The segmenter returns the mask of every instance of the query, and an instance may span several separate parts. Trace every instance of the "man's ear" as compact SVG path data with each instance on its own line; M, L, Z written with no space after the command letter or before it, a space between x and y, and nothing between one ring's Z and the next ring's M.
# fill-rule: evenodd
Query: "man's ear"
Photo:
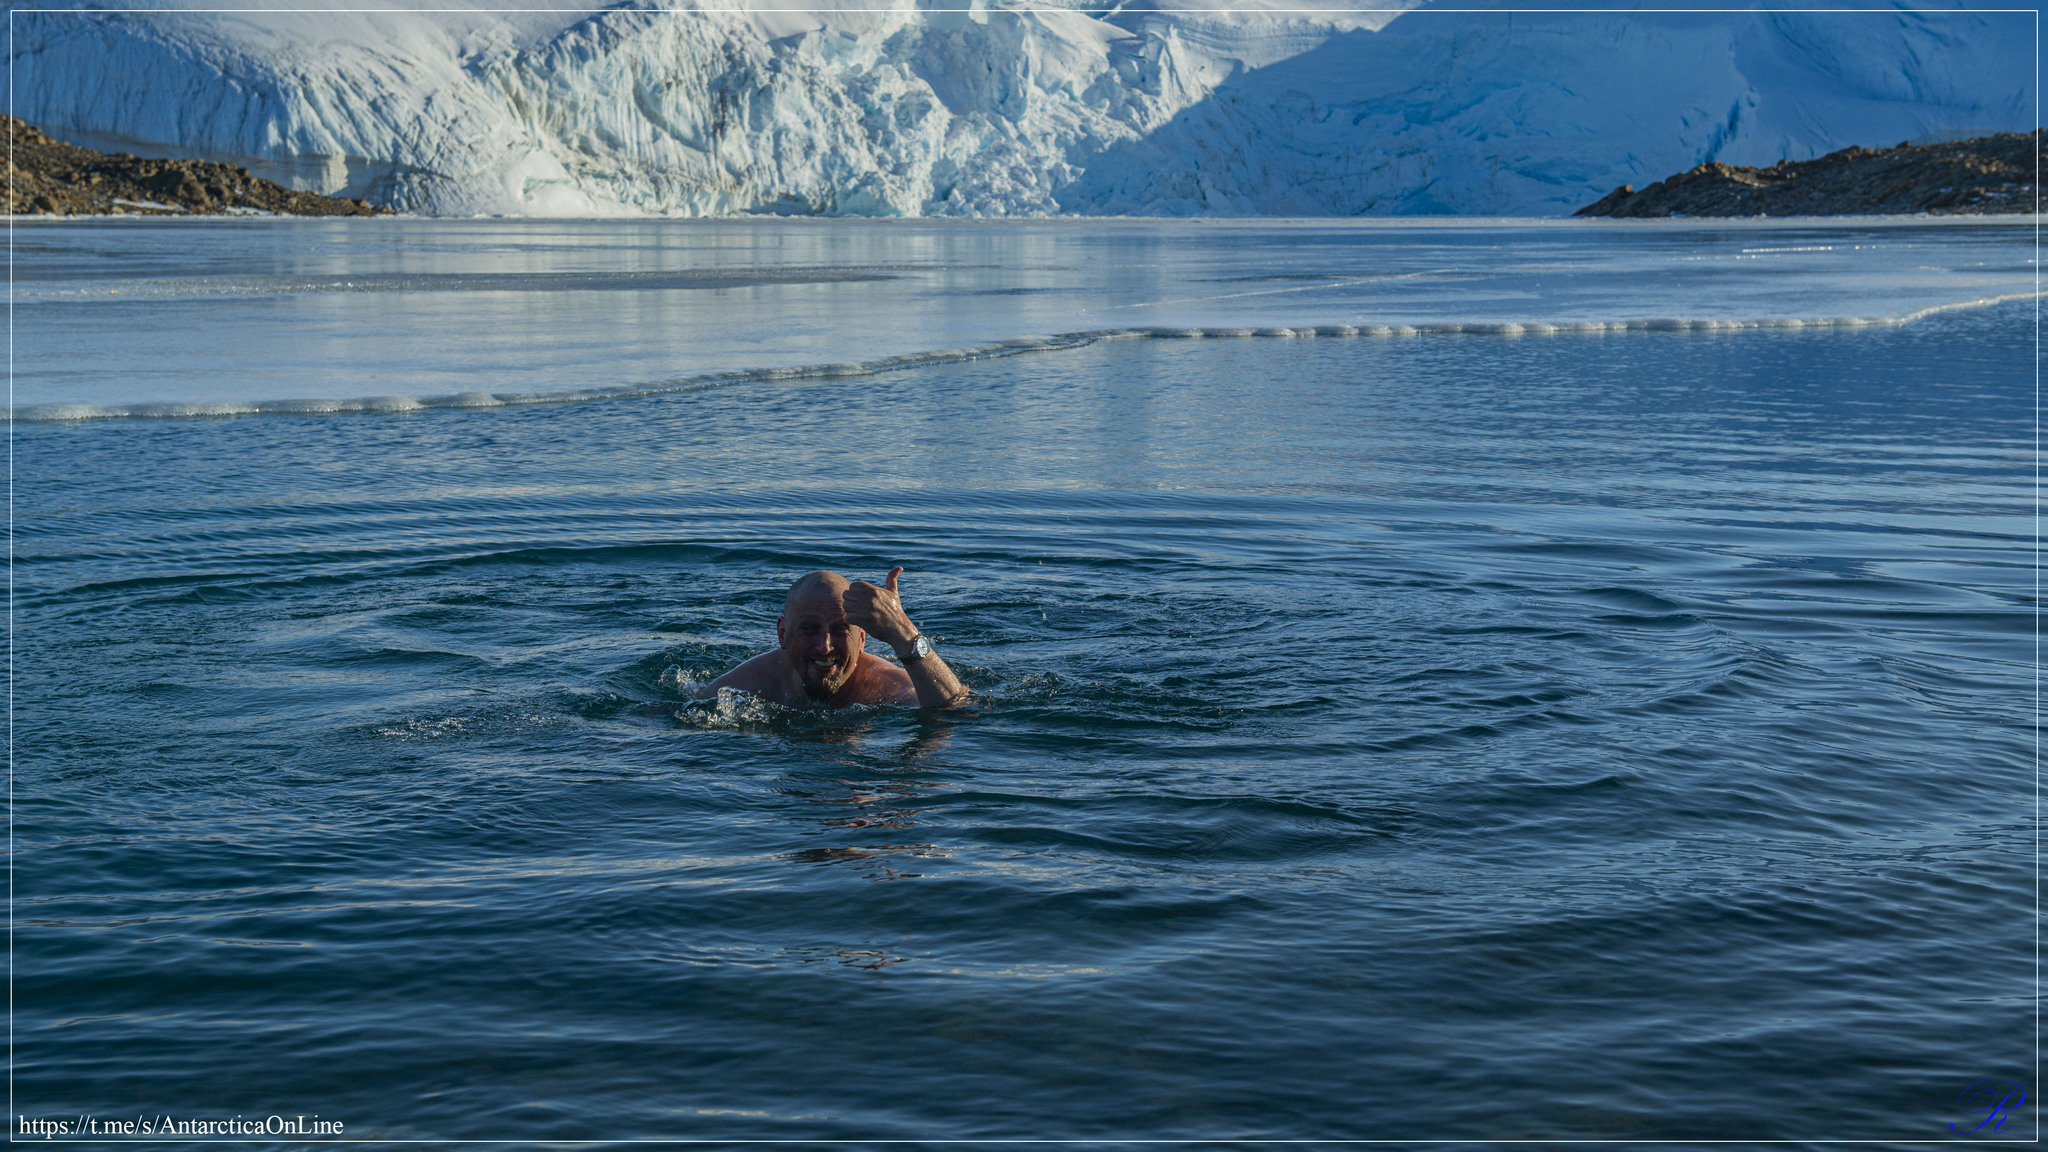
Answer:
M783 646L786 642L785 622L783 617L778 616L776 623L776 632L778 640L778 646Z

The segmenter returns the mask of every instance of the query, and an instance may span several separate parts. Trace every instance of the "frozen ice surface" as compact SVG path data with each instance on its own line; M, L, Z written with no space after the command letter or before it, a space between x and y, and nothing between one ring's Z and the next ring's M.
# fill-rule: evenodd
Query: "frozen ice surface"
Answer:
M230 413L254 408L408 410L422 405L471 407L714 386L750 376L852 378L948 357L1006 355L1114 336L1576 338L1623 330L1710 332L1751 328L1900 322L1926 310L2034 292L2033 227L2014 218L1861 219L1854 221L1285 221L439 220L419 219L22 222L16 223L13 405L21 416Z
M456 11L18 11L11 14L15 112L46 130L93 146L232 159L276 180L441 215L609 216L756 213L890 216L1145 215L1567 214L1624 182L1641 184L1708 160L1757 165L1860 145L2033 128L2035 26L2031 10L1455 11L1433 4L1283 12L1279 4L1126 4L1104 15L1039 4L928 12L909 0L697 9L636 0L597 13Z

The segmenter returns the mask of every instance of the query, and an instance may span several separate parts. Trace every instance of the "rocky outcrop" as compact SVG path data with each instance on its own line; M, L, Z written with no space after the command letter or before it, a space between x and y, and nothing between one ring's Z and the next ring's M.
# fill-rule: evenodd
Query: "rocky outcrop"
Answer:
M348 200L290 189L252 176L245 168L211 161L143 158L124 153L104 153L56 141L16 118L0 116L8 125L11 149L5 194L5 212L24 215L188 215L281 214L303 216L375 215L386 211L361 200Z
M1940 213L1945 214L2029 213L2039 211L2039 191L2035 183L2042 132L2032 134L2004 133L1964 141L1874 149L1851 147L1808 161L1782 161L1762 170L1716 162L1703 164L1638 191L1626 184L1576 212L1575 216L1642 217L1692 216L1706 217Z

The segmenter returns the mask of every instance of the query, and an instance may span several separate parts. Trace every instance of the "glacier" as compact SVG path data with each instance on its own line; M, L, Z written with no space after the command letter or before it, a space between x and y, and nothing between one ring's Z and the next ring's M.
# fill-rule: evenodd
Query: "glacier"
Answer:
M833 8L762 1L735 8L628 1L599 11L355 10L14 9L10 15L13 112L55 136L102 149L227 160L289 185L442 216L1144 216L1563 215L1624 183L1642 184L1711 159L1754 166L1868 145L2032 129L2036 114L2035 15L2031 10L1749 8L1737 11L1457 9L1431 3L1305 10L1269 5L1066 7L974 0L891 0Z

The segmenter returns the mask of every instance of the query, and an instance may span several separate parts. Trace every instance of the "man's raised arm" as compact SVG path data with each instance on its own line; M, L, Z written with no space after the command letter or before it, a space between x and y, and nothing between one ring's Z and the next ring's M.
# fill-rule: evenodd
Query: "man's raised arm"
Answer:
M914 686L919 707L949 706L965 701L970 694L903 611L898 591L898 580L904 568L896 566L887 574L883 588L861 580L850 584L843 598L846 619L870 635L892 646Z

